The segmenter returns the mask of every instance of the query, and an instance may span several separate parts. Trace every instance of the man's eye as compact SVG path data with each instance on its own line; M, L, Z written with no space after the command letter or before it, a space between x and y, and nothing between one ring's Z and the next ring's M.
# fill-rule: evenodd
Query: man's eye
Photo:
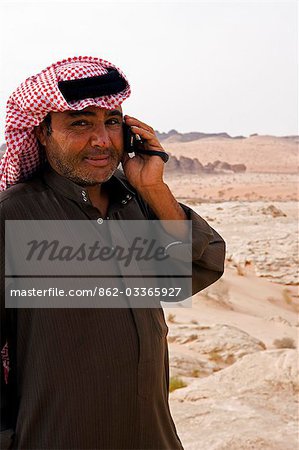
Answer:
M122 122L118 119L109 119L106 123L110 125L114 125L119 124Z
M71 126L76 127L83 127L88 125L88 122L84 120L79 120L81 121L76 121L71 124Z

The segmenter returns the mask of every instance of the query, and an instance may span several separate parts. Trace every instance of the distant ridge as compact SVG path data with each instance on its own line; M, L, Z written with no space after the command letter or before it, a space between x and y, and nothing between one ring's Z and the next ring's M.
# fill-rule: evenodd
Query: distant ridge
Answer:
M157 136L160 141L175 142L189 142L194 141L200 139L214 137L218 138L237 139L246 139L242 136L231 137L228 133L224 132L218 133L210 133L196 132L180 133L173 129L166 133L165 132L161 132L154 130Z
M298 142L299 140L299 135L280 136L259 134L257 133L250 134L250 136L248 137L240 135L231 137L227 132L213 133L193 132L181 133L174 129L173 129L168 132L160 132L156 129L155 132L159 140L162 141L171 143L174 142L188 142L195 141L200 139L209 138L222 138L234 140L241 139L255 138L256 137L263 138L268 137Z

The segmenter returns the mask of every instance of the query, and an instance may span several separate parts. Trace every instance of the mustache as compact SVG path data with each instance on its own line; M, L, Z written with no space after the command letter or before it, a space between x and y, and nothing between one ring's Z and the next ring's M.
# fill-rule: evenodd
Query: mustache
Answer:
M93 148L84 152L82 155L83 158L90 158L100 156L109 156L114 157L118 155L118 152L111 148L111 149L108 148L104 149L99 148L97 149Z

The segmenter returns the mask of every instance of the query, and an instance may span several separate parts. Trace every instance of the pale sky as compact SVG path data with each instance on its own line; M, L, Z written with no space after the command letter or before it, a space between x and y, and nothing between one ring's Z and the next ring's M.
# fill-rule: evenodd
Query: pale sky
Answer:
M168 131L173 128L179 131L226 132L232 135L248 135L254 133L280 135L298 134L298 14L297 1L231 1L155 2L73 1L29 2L24 0L17 2L1 2L0 11L0 144L4 141L3 125L5 118L5 104L12 91L29 76L34 75L50 64L66 57L78 55L91 55L109 60L125 72L131 84L133 96L123 104L124 112L139 118L160 131Z

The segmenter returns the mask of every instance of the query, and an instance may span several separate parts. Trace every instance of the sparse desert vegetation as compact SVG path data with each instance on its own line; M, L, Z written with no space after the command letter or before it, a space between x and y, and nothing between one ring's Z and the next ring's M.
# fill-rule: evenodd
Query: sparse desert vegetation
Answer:
M175 323L175 316L176 318L175 314L169 313L167 316L167 321L170 323Z
M169 383L169 392L173 392L174 390L182 388L187 386L187 385L183 380L178 377L171 377Z
M294 349L296 348L296 345L294 339L288 337L284 337L280 339L275 339L273 342L273 344L276 348L281 349L285 348Z

